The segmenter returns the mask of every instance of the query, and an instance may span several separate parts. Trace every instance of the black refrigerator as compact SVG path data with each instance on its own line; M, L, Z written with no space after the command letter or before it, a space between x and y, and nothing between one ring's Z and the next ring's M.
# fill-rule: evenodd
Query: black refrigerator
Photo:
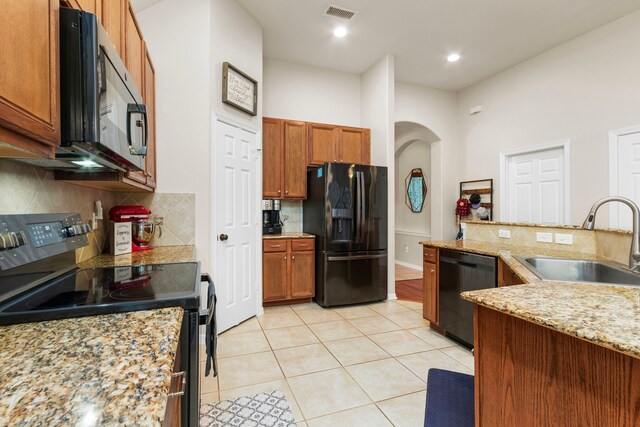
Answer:
M388 225L387 168L383 167L334 163L326 163L321 167L309 170L307 181L307 199L303 203L303 231L315 235L316 273L316 302L324 307L379 301L387 298L387 271L388 267L387 240Z

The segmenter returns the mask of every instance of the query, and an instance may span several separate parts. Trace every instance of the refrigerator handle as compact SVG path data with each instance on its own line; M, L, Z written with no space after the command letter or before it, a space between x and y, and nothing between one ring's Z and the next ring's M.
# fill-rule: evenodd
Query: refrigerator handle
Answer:
M360 196L361 196L360 183L360 172L356 171L355 175L356 181L356 192L357 196L355 202L355 224L356 236L355 240L358 244L361 240L360 216L361 204L360 206L361 201Z
M360 243L364 242L365 238L364 233L365 235L365 193L364 172L358 172L359 176L359 210L358 215L359 213L359 219L358 223L360 230Z

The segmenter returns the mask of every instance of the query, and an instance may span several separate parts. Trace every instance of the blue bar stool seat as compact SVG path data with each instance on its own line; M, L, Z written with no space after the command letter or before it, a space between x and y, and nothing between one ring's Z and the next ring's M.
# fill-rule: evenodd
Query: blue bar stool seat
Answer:
M427 380L427 395L424 427L474 427L475 423L474 396L474 376L435 368L428 371Z

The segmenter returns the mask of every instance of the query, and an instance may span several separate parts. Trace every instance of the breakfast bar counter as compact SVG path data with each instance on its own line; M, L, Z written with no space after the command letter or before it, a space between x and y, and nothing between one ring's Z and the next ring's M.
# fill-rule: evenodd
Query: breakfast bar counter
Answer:
M562 258L604 260L598 256L582 253L534 247L502 245L489 242L457 240L459 241L446 241L420 242L426 247L455 250L498 257L507 264L525 285L509 286L462 293L462 297L473 302L594 343L636 357L640 358L640 288L628 286L598 285L581 283L542 281L514 257L546 256Z
M0 327L0 425L87 426L99 425L160 426L164 418L184 310L180 308L161 309L13 325Z
M421 242L427 251L445 249L482 254L496 257L510 268L521 284L464 292L461 297L474 303L475 386L476 426L545 425L604 425L631 426L640 424L640 389L637 385L640 380L640 287L574 282L542 281L515 257L550 257L606 261L598 255L545 248L510 245L469 240Z

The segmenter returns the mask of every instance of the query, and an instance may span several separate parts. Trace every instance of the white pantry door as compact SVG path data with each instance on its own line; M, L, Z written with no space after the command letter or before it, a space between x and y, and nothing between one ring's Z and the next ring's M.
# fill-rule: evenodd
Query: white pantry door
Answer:
M640 132L636 132L617 136L617 178L618 188L617 195L629 198L640 205ZM632 213L630 209L618 203L612 203L611 214L611 226L615 228L621 228L632 229Z
M507 157L507 220L511 222L517 222L543 224L563 224L565 216L565 196L564 151L561 147Z
M256 200L257 182L257 135L214 118L215 122L214 141L215 173L212 192L212 198L215 229L214 253L217 258L215 275L218 300L217 309L217 318L218 332L224 331L257 314L257 284L256 279L257 259L257 204Z

